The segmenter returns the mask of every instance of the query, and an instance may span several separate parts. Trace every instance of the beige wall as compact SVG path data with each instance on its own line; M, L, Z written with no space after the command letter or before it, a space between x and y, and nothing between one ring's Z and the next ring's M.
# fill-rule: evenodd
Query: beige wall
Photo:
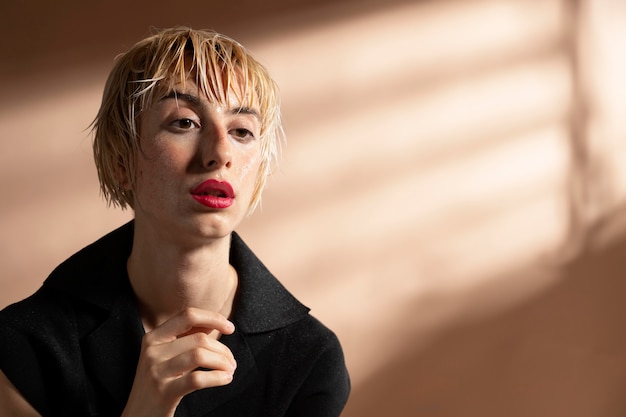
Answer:
M520 0L356 1L243 1L212 6L208 1L170 2L82 1L0 3L0 187L5 193L0 206L0 307L34 292L52 268L76 250L130 218L130 214L107 208L99 198L87 127L97 111L102 86L113 57L145 34L150 26L188 25L218 29L244 42L269 67L282 88L287 139L281 169L270 181L262 207L239 231L284 283L341 337L353 380L353 392L345 416L622 416L626 411L626 339L622 336L625 223L620 213L626 194L624 99L626 66L625 39L626 8L618 1Z

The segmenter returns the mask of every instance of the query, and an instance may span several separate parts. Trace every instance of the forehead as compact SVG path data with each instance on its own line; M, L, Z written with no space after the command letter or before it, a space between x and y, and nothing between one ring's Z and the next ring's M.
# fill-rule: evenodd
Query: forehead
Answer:
M218 107L233 108L243 108L254 109L256 113L260 113L260 107L257 97L243 81L241 76L228 77L224 76L218 81L212 78L203 77L196 71L191 71L186 78L181 79L177 77L177 74L172 74L166 79L159 83L159 92L155 98L155 102L150 104L155 104L166 99L182 100L191 104L198 105L203 105L207 103Z

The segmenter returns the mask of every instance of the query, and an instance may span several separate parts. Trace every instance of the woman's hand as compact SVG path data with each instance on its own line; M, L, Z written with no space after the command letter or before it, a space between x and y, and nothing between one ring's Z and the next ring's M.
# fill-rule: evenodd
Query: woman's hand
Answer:
M122 417L172 417L179 403L184 396L196 390L226 385L231 382L236 367L236 363L231 351L210 334L220 333L231 334L235 331L233 324L220 314L200 309L189 308L170 319L144 336L138 366L130 396Z

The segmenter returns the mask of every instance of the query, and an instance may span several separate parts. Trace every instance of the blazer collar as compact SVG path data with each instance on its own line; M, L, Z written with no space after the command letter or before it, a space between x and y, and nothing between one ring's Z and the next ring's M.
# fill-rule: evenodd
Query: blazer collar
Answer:
M141 347L141 341L144 331L126 271L126 262L132 248L134 222L131 221L78 252L58 267L45 282L44 287L63 292L95 308L86 310L77 317L77 326L87 369L105 386L122 409L130 392ZM256 364L245 339L246 335L279 329L295 322L306 316L309 310L291 295L288 291L267 269L237 234L232 233L230 261L239 274L239 288L232 318L237 330L234 334L221 339L233 352L239 364L233 382L225 387L203 391L186 397L181 404L181 409L202 409L204 413L216 407L247 387L256 372Z
M128 292L132 292L126 271L126 262L132 248L134 222L130 221L72 256L55 270L46 282L46 286L55 287L80 299L109 311L116 307L122 295L124 301L128 301ZM238 273L239 279L238 293L232 319L245 333L257 333L269 331L284 327L299 320L308 314L309 309L298 301L269 271L244 242L238 234L233 232L231 238L230 262Z
M308 314L309 308L301 304L267 269L242 240L238 234L232 233L230 261L239 275L239 283L238 294L233 312L232 320L239 329L246 333L260 333L282 328L299 320Z

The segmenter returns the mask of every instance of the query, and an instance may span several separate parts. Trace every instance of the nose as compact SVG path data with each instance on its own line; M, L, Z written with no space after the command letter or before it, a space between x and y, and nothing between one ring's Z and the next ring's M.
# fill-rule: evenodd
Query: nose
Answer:
M232 152L230 140L226 129L217 126L202 139L202 161L203 165L206 169L215 170L223 167L230 168L232 161Z

